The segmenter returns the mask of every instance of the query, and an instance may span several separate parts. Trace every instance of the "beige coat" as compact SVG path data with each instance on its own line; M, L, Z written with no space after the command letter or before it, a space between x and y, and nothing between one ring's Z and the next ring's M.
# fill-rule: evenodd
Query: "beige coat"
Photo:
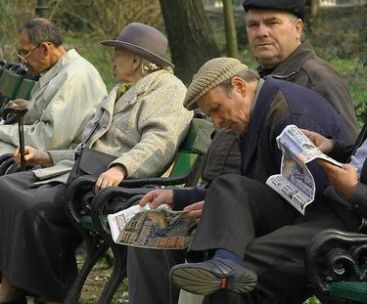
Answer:
M87 147L118 157L110 166L116 163L122 164L127 169L128 177L137 177L154 176L161 173L164 168L171 162L179 144L186 133L193 114L183 107L183 100L187 89L180 80L170 73L164 70L160 70L145 77L132 87L119 99L115 103L118 86L114 88L101 104L94 118L88 123L83 135L85 141L98 121L98 126L86 143ZM73 161L73 151L69 150L65 151L49 151L56 166L44 169L34 170L36 176L42 180L49 179L65 182L67 175L60 175L70 171Z
M25 143L35 148L44 150L53 149L60 149L75 148L80 141L82 133L86 124L93 116L97 106L107 94L105 85L97 70L91 64L72 49L67 52L52 68L42 75L32 92L32 96L27 114L25 115L24 122ZM0 154L13 152L19 143L17 123L9 125L0 125Z

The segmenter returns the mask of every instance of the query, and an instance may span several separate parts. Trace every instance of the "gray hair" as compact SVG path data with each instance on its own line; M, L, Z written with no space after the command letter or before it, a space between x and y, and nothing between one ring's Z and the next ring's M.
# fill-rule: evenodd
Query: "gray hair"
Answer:
M173 73L173 69L170 67L169 66L165 67L158 66L158 65L147 60L141 57L142 61L141 66L141 70L143 77L144 77L149 74L159 70L164 69L172 73Z
M39 45L44 42L49 42L57 47L62 45L63 39L61 32L58 27L57 27L50 21L46 19L42 18L35 18L28 21L20 28L19 33L26 31L28 35L30 42L36 45Z
M228 96L230 96L232 91L232 85L231 81L233 77L239 77L246 81L246 82L250 82L259 81L260 77L257 71L255 70L250 69L246 69L239 72L238 74L233 76L229 79L221 83L219 86L223 88Z

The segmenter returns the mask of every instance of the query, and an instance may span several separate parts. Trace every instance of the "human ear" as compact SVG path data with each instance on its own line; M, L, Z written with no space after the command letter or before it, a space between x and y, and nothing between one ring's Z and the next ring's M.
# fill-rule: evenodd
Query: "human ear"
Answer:
M141 65L142 59L141 57L134 55L133 58L132 65L134 69L138 68Z
M40 47L45 56L49 54L51 50L50 47L51 49L52 44L47 42L43 42Z
M295 22L294 26L295 26L296 35L297 39L301 39L301 38L303 31L303 23L302 19L298 18Z
M245 80L240 77L236 76L231 79L231 83L233 90L235 90L241 94L241 95L245 95L246 94L247 84Z

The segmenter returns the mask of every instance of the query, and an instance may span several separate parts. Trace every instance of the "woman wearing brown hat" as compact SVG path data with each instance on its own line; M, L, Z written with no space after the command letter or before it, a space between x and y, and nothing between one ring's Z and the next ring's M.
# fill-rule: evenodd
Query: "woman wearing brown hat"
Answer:
M106 187L118 185L125 177L136 177L157 176L170 163L191 119L192 113L184 109L183 100L187 89L171 72L172 65L162 57L168 45L165 36L155 28L139 23L130 23L123 31L116 40L106 40L101 44L115 48L114 70L118 83L102 102L94 117L87 125L84 131L82 144L77 147L76 151L40 151L27 146L25 158L29 165L40 164L45 168L32 171L15 173L0 178L0 268L1 275L0 303L26 303L24 292L39 296L49 303L63 301L77 271L74 254L75 245L71 241L75 231L64 212L65 193L69 171L73 165L75 156L83 158L81 151L87 149L110 154L115 158L106 164L105 171L97 177L95 188L97 191Z

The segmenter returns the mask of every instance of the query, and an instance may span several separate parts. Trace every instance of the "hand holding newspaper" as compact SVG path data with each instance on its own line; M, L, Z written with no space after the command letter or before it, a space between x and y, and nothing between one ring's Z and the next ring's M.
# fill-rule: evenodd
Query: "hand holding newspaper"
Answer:
M196 225L196 221L185 216L187 212L179 211L173 211L168 205L164 204L155 209L151 209L148 203L143 207L139 205L135 205L114 214L108 215L108 220L110 227L113 240L117 243L130 246L158 249L182 249L187 247L191 239L191 235Z
M283 153L281 165L281 174L270 176L265 183L278 193L292 205L301 213L304 215L306 207L314 200L316 190L314 178L306 165L308 163L315 159L322 159L342 168L343 164L340 163L321 152L297 126L293 125L288 125L277 138L277 142L279 149L281 149Z

